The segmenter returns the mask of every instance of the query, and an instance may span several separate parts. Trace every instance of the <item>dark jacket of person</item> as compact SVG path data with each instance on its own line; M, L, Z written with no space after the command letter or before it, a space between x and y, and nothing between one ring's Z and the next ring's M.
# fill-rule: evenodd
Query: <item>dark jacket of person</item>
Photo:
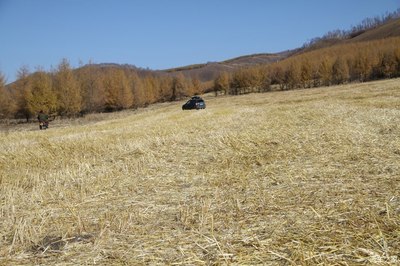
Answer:
M48 120L48 115L44 113L43 112L42 110L40 113L39 111L38 117L37 117L40 123L41 122L47 122Z

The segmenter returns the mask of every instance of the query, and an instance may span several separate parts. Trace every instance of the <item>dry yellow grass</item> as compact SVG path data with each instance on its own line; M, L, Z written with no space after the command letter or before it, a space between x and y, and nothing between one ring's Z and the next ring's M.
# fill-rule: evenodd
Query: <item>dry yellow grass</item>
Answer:
M367 264L394 265L400 262L400 79L327 88L227 97L206 97L208 109L199 111L182 111L179 103L158 104L146 109L71 121L56 121L45 131L36 130L36 125L20 126L0 132L0 265L126 265L149 264L192 265L228 264L239 265L352 265Z

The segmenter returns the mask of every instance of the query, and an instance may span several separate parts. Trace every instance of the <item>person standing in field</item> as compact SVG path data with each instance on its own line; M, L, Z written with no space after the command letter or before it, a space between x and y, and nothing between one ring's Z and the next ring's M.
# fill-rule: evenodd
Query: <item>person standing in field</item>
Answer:
M37 117L39 122L39 126L40 130L45 129L49 128L48 127L48 115L43 112L43 110L40 110L40 111Z

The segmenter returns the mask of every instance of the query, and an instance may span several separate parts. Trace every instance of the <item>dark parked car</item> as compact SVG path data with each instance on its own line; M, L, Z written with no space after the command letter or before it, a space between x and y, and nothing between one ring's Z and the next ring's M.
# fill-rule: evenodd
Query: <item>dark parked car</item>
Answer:
M200 97L198 96L194 96L182 106L182 110L197 109L205 109L206 107L205 101Z

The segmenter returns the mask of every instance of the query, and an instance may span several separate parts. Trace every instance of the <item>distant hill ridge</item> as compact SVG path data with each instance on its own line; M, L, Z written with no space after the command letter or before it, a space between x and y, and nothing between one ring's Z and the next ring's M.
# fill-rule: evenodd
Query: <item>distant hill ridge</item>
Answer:
M160 70L154 70L141 68L128 64L103 63L94 65L101 67L120 67L128 69L133 69L145 73L149 71L153 71L162 74L162 73L173 74L181 73L186 77L195 77L204 82L210 81L216 78L222 72L232 72L243 67L249 67L262 64L268 64L277 62L299 54L320 49L348 43L369 41L393 37L400 36L400 9L392 13L387 14L387 16L382 18L366 19L359 25L348 31L342 31L338 30L328 33L322 37L318 37L307 43L303 47L276 53L260 53L241 56L219 62L211 62L195 64L173 68Z
M224 71L227 72L231 72L239 68L263 64L268 64L276 62L282 60L295 53L298 50L291 50L278 53L262 53L247 55L242 56L226 60L219 62L210 62L203 64L197 64L186 66L163 70L163 72L171 73L175 73L179 72L183 73L186 77L195 77L199 78L202 82L213 80L220 73Z
M229 72L235 71L239 68L263 64L268 64L280 61L296 55L310 51L348 43L370 41L393 37L400 36L400 24L399 11L395 11L387 21L377 26L374 26L369 29L358 28L353 29L353 32L349 31L349 36L341 38L316 38L317 40L313 44L299 48L278 53L260 53L241 56L219 62L211 62L200 64L196 64L174 68L163 70L160 72L173 73L182 73L188 77L197 77L203 82L215 79L218 74L224 71Z

